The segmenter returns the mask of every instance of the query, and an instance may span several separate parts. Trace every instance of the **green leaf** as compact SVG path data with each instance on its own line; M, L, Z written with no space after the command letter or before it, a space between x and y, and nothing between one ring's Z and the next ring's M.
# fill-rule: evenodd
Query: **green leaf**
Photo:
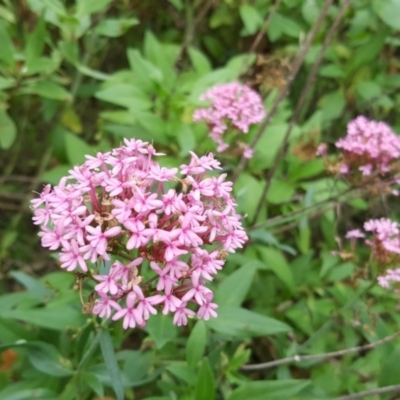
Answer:
M61 178L68 175L68 171L72 168L71 167L70 165L61 165L45 172L41 175L41 180L44 182L50 183L53 185L57 185L60 181Z
M34 31L29 35L25 50L27 73L30 73L30 71L37 61L41 56L43 51L46 35L45 23L43 18L40 18L36 25Z
M55 293L49 289L41 282L21 271L10 271L10 275L27 289L33 296L39 298L37 299L43 300L48 297L53 295Z
M70 101L72 98L71 94L62 86L50 80L39 80L30 85L25 87L22 91L25 93L37 94L38 95L50 99L66 101Z
M14 79L10 78L2 77L0 75L0 90L7 89L12 87L15 86L16 83Z
M385 24L397 31L400 29L400 0L373 0L372 6L375 12Z
M375 82L373 81L359 81L356 86L356 90L362 99L366 101L371 100L380 96L382 92L381 86Z
M42 6L46 9L48 9L52 11L56 14L58 15L65 16L67 13L64 4L59 0L42 0L41 3Z
M248 215L249 220L253 219L256 208L263 191L263 185L261 181L256 179L251 175L246 173L242 173L239 178L234 188L236 196L236 199L239 205L239 211Z
M187 341L186 348L186 358L189 366L196 368L198 363L202 357L204 353L206 345L207 339L207 328L205 322L202 320L198 320L189 337Z
M280 204L289 201L292 197L294 193L295 189L292 185L285 180L280 180L276 178L273 178L270 187L267 197L267 202L274 204Z
M270 335L278 333L287 332L292 329L286 324L274 319L239 307L223 305L217 309L218 317L214 319L210 319L207 323L209 327L220 333L239 338L247 338L250 336L259 336Z
M60 331L64 331L67 327L76 328L82 326L83 316L80 311L67 305L61 305L63 306L51 307L49 306L44 308L25 310L16 309L4 311L2 314L2 318L9 318L23 321L31 324L50 329Z
M175 8L179 10L179 11L183 9L183 5L182 0L168 0Z
M128 32L129 28L139 23L138 19L134 18L127 18L113 19L109 18L100 21L98 25L96 26L95 31L98 35L109 37L113 37L113 38L121 36Z
M3 23L3 21L0 21L0 41L1 45L0 58L0 68L4 66L11 69L14 65L14 55L16 52L13 43L9 34L6 28L6 24Z
M146 326L146 330L149 334L151 338L155 341L157 348L160 349L169 341L174 339L177 335L177 326L173 325L170 317L159 314L149 319Z
M342 78L346 76L346 74L344 70L339 66L335 64L330 64L320 68L320 70L319 74L324 77L333 78Z
M177 363L175 362L168 365L167 365L166 369L174 375L180 379L187 383L191 386L194 386L196 380L196 376L197 376L192 368L190 368L186 362L181 362Z
M83 164L85 161L85 155L92 155L94 152L92 148L88 145L81 139L75 135L71 133L66 133L65 138L65 145L68 159L72 165Z
M342 113L344 109L345 105L345 99L343 94L341 91L337 91L324 95L321 100L321 109L324 121L330 121L339 117Z
M275 249L262 246L257 246L257 251L260 255L261 259L265 262L265 267L270 270L274 272L276 276L280 279L291 292L293 292L295 288L295 284L292 271L287 261L280 251Z
M240 6L239 10L241 18L246 30L246 35L251 35L257 32L261 28L263 23L263 19L256 7L250 5L245 3Z
M68 363L70 367L70 362L63 361L62 357L56 349L55 347L46 343L39 342L35 343L27 343L27 347L29 348L28 355L29 359L32 364L36 369L45 373L52 376L59 377L64 377L72 375L73 371L69 368L65 367Z
M147 60L143 58L139 51L135 49L128 49L127 54L128 59L131 70L135 79L135 84L141 89L147 93L151 93L156 89L156 84L161 82L163 77L160 69L153 64Z
M54 391L48 389L40 388L35 388L35 389L20 387L27 381L21 382L8 385L6 388L0 391L0 398L3 400L30 400L34 399L47 400L53 400L58 397Z
M100 346L103 357L104 362L106 366L113 388L118 400L124 400L124 390L122 385L121 376L121 372L118 365L113 346L111 337L108 331L103 330L100 334Z
M106 86L101 90L95 93L95 97L101 100L124 107L133 109L138 110L146 110L151 109L152 103L147 95L143 91L136 87L131 85L123 84L114 84L109 81L105 84Z
M287 400L293 398L310 385L310 381L298 380L280 380L276 381L258 381L246 382L240 385L240 387L234 390L228 398L228 400L241 400L245 399L258 400Z
M197 73L201 74L205 74L210 72L212 70L210 62L204 54L198 50L192 47L189 47L189 52L188 50L190 60L193 66Z
M226 278L223 281L219 286L215 294L215 302L221 305L240 306L245 299L248 292L252 284L256 268L253 262L250 261L231 274Z
M213 373L209 363L208 358L204 358L198 372L197 380L195 390L195 400L215 400L215 383Z
M302 2L302 4L301 11L302 9L302 15L304 19L309 25L313 26L318 17L320 13L320 8L319 8L317 0L306 0Z
M16 138L17 130L16 126L13 120L10 118L5 110L0 108L0 147L3 149L7 149L11 147L14 142Z
M87 16L94 13L105 11L109 5L112 1L113 0L76 0L77 5L76 16L78 18L85 16Z
M83 371L80 375L82 379L97 395L102 398L104 397L104 389L103 385L101 381L96 375L92 373L87 371Z
M160 118L159 116L147 111L143 111L136 109L131 108L130 111L131 113L137 121L137 123L147 131L146 140L150 142L153 141L160 144L166 144L170 143L165 131L166 126L165 121Z

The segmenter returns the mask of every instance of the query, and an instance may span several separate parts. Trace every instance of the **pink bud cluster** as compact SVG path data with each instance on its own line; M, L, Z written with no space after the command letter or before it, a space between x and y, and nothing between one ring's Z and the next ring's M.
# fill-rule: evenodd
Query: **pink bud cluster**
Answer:
M41 226L40 236L42 245L52 250L60 250L61 267L69 271L80 271L97 282L87 307L92 313L115 320L123 319L124 328L139 326L144 327L147 319L161 307L163 314L173 313L175 325L187 324L187 318L195 315L206 320L216 316L213 293L206 285L224 265L227 254L242 246L248 240L241 223L241 218L235 211L236 203L231 195L232 183L225 181L226 173L207 177L205 172L220 169L220 163L209 154L200 158L191 152L191 163L175 168L162 167L155 159L159 155L149 143L132 139L124 139L125 145L106 153L98 153L95 157L89 156L84 164L69 171L70 175L64 178L53 189L48 184L38 198L31 200L31 206L34 211L34 223ZM97 266L103 261L110 261L111 265L107 274L100 274ZM178 170L183 177L178 177Z
M367 177L373 175L386 175L393 171L393 163L400 157L400 136L396 135L386 123L379 121L370 120L363 116L359 116L348 124L347 131L347 135L336 142L336 147L342 150L342 160L339 167L339 172L344 175L361 173L361 176ZM327 148L323 144L318 147L317 154L324 156L327 152Z
M381 218L379 219L372 219L364 223L364 232L358 229L347 231L346 238L353 240L366 237L368 233L372 234L372 238L366 238L365 243L372 248L372 259L376 261L380 267L386 267L398 263L400 254L400 224L387 218ZM385 270L385 274L378 277L378 283L383 287L387 288L390 286L390 282L400 282L400 269L394 270L390 269Z
M200 100L208 101L210 103L209 107L196 110L193 116L193 120L205 122L209 126L210 130L209 136L218 146L216 151L223 152L229 148L229 144L223 140L224 132L232 130L247 134L251 125L261 122L265 116L265 110L260 95L248 86L235 82L226 84L218 85L213 87L200 96ZM245 157L250 159L253 155L252 148L241 142L239 147Z

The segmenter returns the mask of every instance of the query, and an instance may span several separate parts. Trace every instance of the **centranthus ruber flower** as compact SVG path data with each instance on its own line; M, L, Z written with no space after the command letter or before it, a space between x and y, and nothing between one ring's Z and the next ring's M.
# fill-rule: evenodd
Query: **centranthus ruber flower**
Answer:
M233 132L247 134L251 125L260 123L265 116L265 111L262 99L259 94L249 87L238 82L234 82L226 84L217 85L208 90L200 96L200 100L209 101L209 106L205 108L201 108L196 110L193 116L193 121L200 121L206 123L210 129L209 136L217 145L217 151L222 152L228 149L230 146L224 138L228 132L233 133ZM236 142L235 147L246 158L251 158L253 155L253 150L243 142Z
M328 169L345 176L347 180L358 185L368 182L379 183L384 177L387 182L381 182L383 185L378 192L382 193L382 188L389 187L392 194L399 194L391 186L399 183L399 178L396 176L399 171L399 167L398 160L400 156L400 137L384 122L370 120L363 116L360 116L348 123L347 130L347 135L339 139L335 144L340 151L339 158L335 161L328 161ZM326 144L319 144L316 156L323 156L327 161L327 148Z
M388 218L381 218L379 219L372 219L365 222L363 227L364 231L357 229L351 230L346 234L346 238L351 240L354 248L355 240L365 238L364 243L371 248L371 260L376 262L379 270L385 273L377 277L378 282L381 287L388 288L392 282L400 282L400 268L392 269L390 268L398 265L400 261L400 224Z
M213 293L207 284L224 265L226 256L242 246L248 239L241 223L241 218L235 211L236 203L231 194L232 183L225 181L226 175L219 173L220 164L210 153L201 158L192 152L189 164L174 168L163 167L155 160L160 154L146 141L125 139L123 146L106 153L89 156L83 165L74 167L56 187L46 186L38 198L32 200L31 207L34 212L33 222L41 227L40 235L43 246L60 252L61 268L79 273L95 281L94 288L84 309L102 318L122 319L123 328L144 327L148 319L159 311L165 314L174 314L173 322L177 325L185 325L188 319L194 316L205 319L217 316L217 306L213 301ZM100 264L108 261L108 273L100 273Z

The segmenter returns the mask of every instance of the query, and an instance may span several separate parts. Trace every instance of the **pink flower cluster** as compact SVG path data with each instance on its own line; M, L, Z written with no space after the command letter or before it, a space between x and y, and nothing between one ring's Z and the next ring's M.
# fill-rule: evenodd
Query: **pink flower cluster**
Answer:
M160 155L149 143L133 139L125 141L125 145L106 153L98 153L96 157L88 156L85 163L69 171L70 175L64 178L53 189L48 184L38 198L31 200L31 206L34 211L34 223L41 226L40 238L43 246L53 250L60 250L61 267L69 271L81 271L96 281L94 291L89 297L89 308L94 314L115 320L123 319L124 328L139 326L144 327L147 319L161 307L163 314L173 313L175 325L187 324L187 318L195 315L206 320L216 316L217 305L213 303L213 293L206 285L223 266L228 252L234 252L248 240L241 223L241 218L235 211L236 203L231 195L232 183L225 181L226 173L207 177L205 172L220 168L220 163L209 154L200 158L191 152L191 162L178 168L164 168L154 159ZM111 265L107 274L99 274L95 264L110 260ZM178 169L183 178L177 177Z
M373 174L385 175L392 171L392 164L400 157L400 136L396 135L386 123L379 121L370 120L363 116L359 116L348 124L346 137L339 139L336 143L336 147L342 150L342 161L339 170L340 173L345 174L360 172L362 176L369 176ZM318 146L317 155L326 155L326 147Z
M205 122L209 126L210 130L209 136L218 144L217 151L222 152L229 148L229 144L223 140L223 136L226 131L235 130L247 134L249 130L250 125L260 123L265 116L265 111L262 100L258 93L246 85L235 82L226 84L218 85L213 87L200 96L200 100L208 101L210 103L209 107L196 110L193 116L193 120ZM246 158L251 158L253 154L252 149L242 142L239 146Z
M380 267L385 267L399 261L400 249L400 224L387 218L381 218L379 219L372 219L364 223L364 229L365 233L358 229L347 231L346 238L353 240L360 238L365 238L367 232L372 233L372 239L366 239L365 243L372 248L372 258L377 261ZM387 269L384 275L378 276L378 283L383 287L389 287L391 281L400 282L400 269L393 270L391 269Z

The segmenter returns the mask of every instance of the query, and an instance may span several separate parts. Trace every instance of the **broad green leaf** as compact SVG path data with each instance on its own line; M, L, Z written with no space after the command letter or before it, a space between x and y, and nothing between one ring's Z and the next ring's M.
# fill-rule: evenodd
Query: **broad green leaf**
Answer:
M258 400L288 400L293 398L310 385L310 381L298 380L280 380L276 381L256 381L246 382L240 385L239 388L235 389L228 398L228 400L241 400L245 399Z
M83 371L80 375L85 383L100 397L103 398L104 396L104 387L102 383L98 377L94 374L90 372L86 371Z
M155 354L152 352L148 352L144 350L124 350L117 353L118 360L124 360L123 372L129 381L131 386L140 386L147 381L151 381L159 373L153 367L155 363L154 358Z
M48 307L37 309L24 310L16 309L4 311L2 314L2 318L9 318L23 321L35 325L53 330L62 331L69 327L74 328L81 327L84 317L79 309L75 309L67 305L63 305L56 307Z
M137 110L146 110L151 109L152 103L148 96L138 88L131 85L123 84L113 84L109 81L106 85L106 87L95 93L95 97L101 100L127 108L131 108Z
M1 45L0 58L0 68L5 67L11 69L14 65L14 59L15 49L13 43L9 34L6 28L6 24L0 20L0 41Z
M151 338L155 341L157 348L160 349L169 341L174 339L177 335L177 326L173 325L170 317L159 314L149 319L146 326L146 330L149 334Z
M30 73L30 70L41 56L44 48L46 33L45 23L43 18L40 18L33 32L29 35L25 51L26 62L27 72Z
M289 201L292 197L294 193L295 189L292 185L285 180L280 180L276 178L272 178L272 182L271 182L269 191L267 197L268 202L274 204L280 204Z
M218 332L223 334L239 338L245 338L253 336L263 336L290 331L291 329L288 325L272 318L238 307L222 305L216 310L218 314L217 318L210 319L207 323L208 326Z
M397 31L400 29L400 0L373 0L372 5L375 12L381 19L385 24Z
M195 389L195 393L194 400L215 400L215 384L214 377L208 358L203 358L201 365L198 371L197 380Z
M272 17L268 26L267 30L269 39L273 42L277 41L282 35L283 33L283 28L285 21L281 14L277 12L275 12Z
M387 36L387 32L383 32L371 36L370 40L366 43L356 48L353 53L352 56L346 66L347 75L358 72L362 68L367 66L377 58L381 52L385 43Z
M231 274L226 278L223 281L219 286L215 294L215 302L220 305L240 306L245 299L248 292L252 284L256 267L254 263L250 261Z
M239 178L234 188L237 202L239 206L238 208L241 213L247 214L250 222L254 216L255 211L261 195L263 190L263 185L262 181L256 179L252 176L246 173L242 173Z
M301 8L303 17L308 24L312 26L314 25L320 13L320 8L317 0L306 0L302 2L302 6Z
M295 284L292 271L287 261L280 251L275 249L263 246L257 246L257 251L260 255L261 259L265 262L266 269L273 271L277 277L281 280L290 291L293 292L295 288Z
M196 379L196 374L192 368L190 368L188 364L183 362L178 362L180 363L173 362L175 363L170 363L166 368L167 370L180 379L192 386L194 386Z
M146 31L144 42L144 53L147 59L155 66L162 71L163 79L163 90L170 90L174 87L176 80L176 71L175 64L180 51L180 46L173 46L160 43L153 33L150 31Z
M68 175L68 171L71 169L71 165L62 165L57 167L56 167L45 172L41 175L41 180L44 182L50 183L53 185L57 185L60 181L61 178ZM79 163L83 163L81 159Z
M10 275L27 289L29 293L41 300L43 300L53 295L55 293L49 289L41 282L21 271L10 271Z
M91 14L99 12L106 11L107 7L111 4L112 0L76 0L77 4L76 16L79 18L85 16L87 16Z
M41 2L42 4L41 5L46 9L48 9L54 12L55 14L64 16L67 14L66 9L64 5L61 0L42 0Z
M13 120L9 116L5 110L0 108L0 148L7 149L11 147L14 142L16 138L17 130L16 126Z
M118 37L123 35L128 32L129 28L133 26L138 24L140 22L135 18L129 18L113 19L109 18L100 21L98 25L96 26L95 30L98 35L109 37Z
M343 92L338 91L327 94L325 94L320 101L323 118L324 121L330 121L339 117L342 113L344 109L345 105L345 98Z
M10 88L14 86L15 86L16 83L14 79L10 78L2 77L0 75L0 90L2 90Z
M121 372L119 368L115 354L111 337L108 331L103 330L100 334L100 346L103 358L105 364L111 380L112 386L117 397L117 400L124 400L124 390L122 385L121 376Z
M64 377L69 376L73 374L73 370L71 368L71 363L68 361L63 359L62 357L55 347L49 344L41 342L37 342L35 343L27 343L29 360L36 369L45 373L52 376L60 377Z
M127 49L127 55L129 64L135 78L135 82L139 88L148 93L152 93L156 88L156 83L161 83L162 79L162 73L160 69L150 62L144 58L138 50L134 49Z
M147 111L143 111L131 108L130 112L134 117L139 125L147 131L146 140L150 142L153 141L157 143L163 144L167 144L170 142L166 134L166 126L165 122L159 116Z
M211 65L209 61L205 55L194 47L189 47L188 53L189 53L190 60L196 72L203 75L210 72L211 70Z
M191 333L187 341L186 348L186 358L189 366L195 368L196 368L198 363L204 355L207 339L207 328L203 320L198 320Z
M48 389L42 388L35 388L35 389L20 387L19 383L14 383L9 385L4 389L0 391L0 398L3 400L30 400L34 399L47 400L53 400L59 396L53 391ZM27 383L26 381L22 383Z
M14 24L15 22L15 16L12 11L8 8L3 6L0 6L0 17L10 23Z
M68 159L72 165L83 164L86 160L85 155L92 155L94 152L92 148L88 145L81 139L75 135L71 133L67 133L65 136L65 143Z
M239 10L241 18L246 30L246 35L251 35L255 33L262 27L263 23L263 18L260 13L255 6L245 3L240 6Z
M366 101L371 100L380 96L382 92L382 89L380 85L373 81L359 81L356 85L356 90L362 99Z
M43 97L56 100L69 101L73 98L71 95L65 88L58 84L50 80L41 80L37 81L30 85L25 87L22 91L26 93L36 94Z
M346 74L344 70L339 66L335 64L330 64L320 68L319 74L324 77L333 78L342 78L346 76Z

